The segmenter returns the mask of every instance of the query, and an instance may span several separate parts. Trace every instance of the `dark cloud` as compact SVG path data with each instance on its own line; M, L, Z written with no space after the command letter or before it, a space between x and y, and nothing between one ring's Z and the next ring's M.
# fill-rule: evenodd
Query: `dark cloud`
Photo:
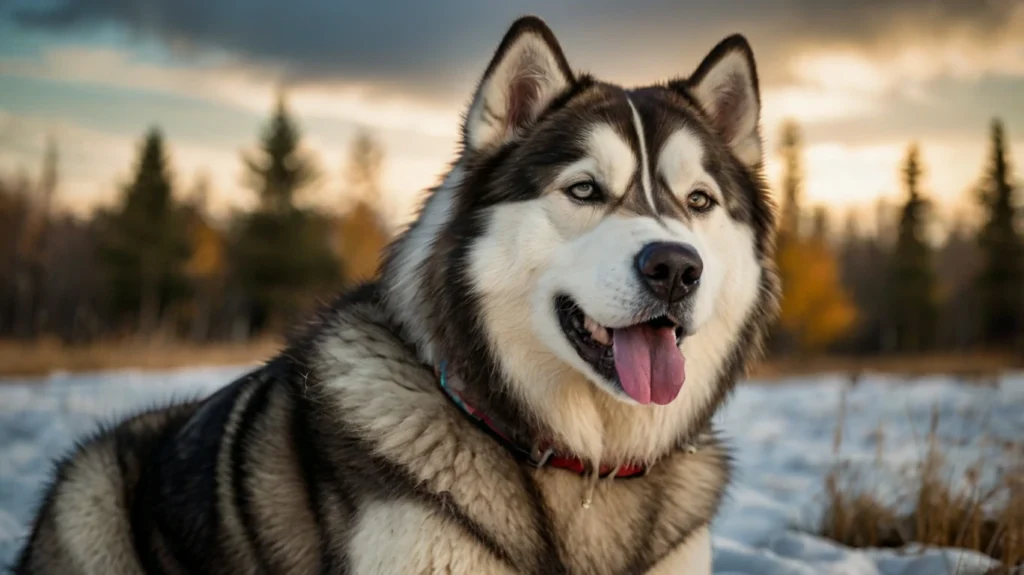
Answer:
M971 32L978 37L991 37L992 33L1001 31L1006 25L1008 15L1020 4L1020 0L859 0L855 2L825 2L817 0L794 0L787 3L790 21L776 21L775 24L785 24L805 37L820 40L850 41L868 43L893 35L915 35L924 34L937 38L953 31Z
M464 95L508 24L521 13L538 13L556 30L574 64L611 76L636 70L660 74L686 74L710 45L726 34L739 30L751 38L768 82L783 79L782 57L810 43L855 44L869 49L903 38L925 35L937 40L953 30L966 31L986 40L1003 34L1009 12L1021 0L868 0L850 3L815 0L748 0L685 2L662 0L591 0L496 2L473 0L397 1L301 0L63 0L44 8L24 0L26 5L12 14L20 25L53 30L74 30L113 23L146 37L162 38L168 45L223 49L257 65L277 66L297 81L342 80L390 90L445 98Z

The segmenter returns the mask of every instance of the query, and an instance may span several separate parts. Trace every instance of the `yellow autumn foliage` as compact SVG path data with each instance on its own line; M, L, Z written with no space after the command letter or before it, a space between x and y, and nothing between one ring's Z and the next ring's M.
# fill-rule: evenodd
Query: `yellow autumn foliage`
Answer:
M209 279L217 276L224 272L225 264L225 252L224 239L218 231L212 227L201 218L195 218L191 226L191 236L193 252L185 267L188 275L197 279Z
M825 243L815 238L799 239L793 238L779 245L778 264L783 286L783 296L780 319L781 327L792 335L802 351L807 352L819 351L849 331L857 320L856 310L840 281L837 262L833 253Z
M388 233L374 209L366 202L360 201L338 224L338 242L347 280L353 282L371 279L377 274L381 252L389 240Z

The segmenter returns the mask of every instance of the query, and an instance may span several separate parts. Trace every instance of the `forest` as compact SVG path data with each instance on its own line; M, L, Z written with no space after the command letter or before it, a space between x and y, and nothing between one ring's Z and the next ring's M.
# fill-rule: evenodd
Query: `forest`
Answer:
M375 274L379 252L395 232L381 214L381 168L385 151L370 131L357 133L340 173L332 174L303 146L302 132L282 96L258 138L258 153L241 155L247 187L258 199L257 208L218 219L211 216L206 203L212 191L203 181L186 190L175 184L172 147L156 126L141 137L129 181L123 185L117 202L86 217L68 215L53 208L60 189L59 144L52 141L39 165L0 176L0 339L25 343L54 339L66 346L123 341L241 342L276 335L338 291ZM777 264L786 295L769 345L774 356L803 357L833 354L867 356L983 351L1024 357L1024 245L1020 219L1020 186L1009 162L1008 135L1000 119L991 120L987 158L969 195L980 217L957 219L939 241L928 233L935 211L925 183L927 172L918 142L908 142L902 165L899 204L880 202L871 227L852 214L840 218L823 206L804 207L801 126L785 121L776 153L783 176L771 185L778 208ZM341 212L304 207L300 197L312 183L334 179Z

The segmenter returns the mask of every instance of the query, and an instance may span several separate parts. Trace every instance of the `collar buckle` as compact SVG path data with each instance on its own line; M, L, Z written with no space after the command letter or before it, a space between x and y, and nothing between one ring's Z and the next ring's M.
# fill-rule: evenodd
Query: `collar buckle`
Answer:
M554 453L554 449L552 447L548 447L542 450L540 445L536 445L531 451L530 456L531 463L537 468L542 468L547 464Z

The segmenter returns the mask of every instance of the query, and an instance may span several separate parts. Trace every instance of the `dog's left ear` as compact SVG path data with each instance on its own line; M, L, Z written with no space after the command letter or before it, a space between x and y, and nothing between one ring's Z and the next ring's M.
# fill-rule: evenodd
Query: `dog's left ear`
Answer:
M537 17L527 16L514 22L501 42L478 87L467 114L463 130L464 142L467 148L476 151L493 149L515 138L534 122L552 101L572 86L574 82L573 74L554 35L544 22Z
M713 125L739 160L750 168L762 163L762 143L760 133L760 100L758 80L753 52L747 40L742 35L732 35L722 41L712 49L688 80L683 83L691 95L695 97L709 117Z

